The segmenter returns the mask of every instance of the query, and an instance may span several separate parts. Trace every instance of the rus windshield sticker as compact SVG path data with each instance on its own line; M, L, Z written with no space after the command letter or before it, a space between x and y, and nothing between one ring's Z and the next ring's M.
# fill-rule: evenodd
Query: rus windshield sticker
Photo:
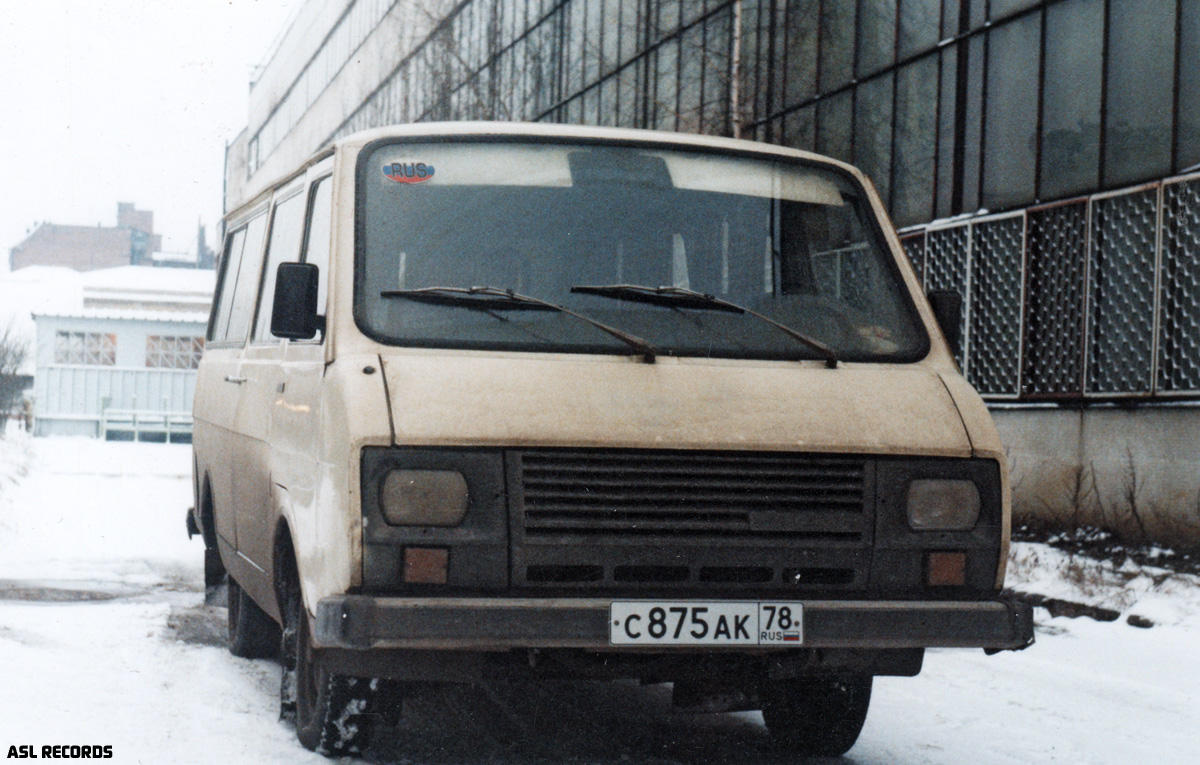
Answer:
M391 162L383 166L383 175L388 179L394 182L407 184L424 182L430 180L435 174L435 166L421 162Z

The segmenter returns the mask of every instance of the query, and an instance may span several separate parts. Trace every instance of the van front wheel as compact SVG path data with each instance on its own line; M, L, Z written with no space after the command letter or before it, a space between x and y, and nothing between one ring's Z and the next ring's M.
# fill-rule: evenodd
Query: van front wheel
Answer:
M762 714L767 727L776 743L782 748L799 755L833 757L840 756L852 748L862 729L868 711L873 677L852 675L826 678L808 678L768 681L762 696Z
M322 666L320 654L312 645L310 624L300 599L298 587L291 587L285 614L286 619L285 640L291 640L291 645L285 647L283 707L285 714L294 707L297 737L303 746L330 756L360 755L368 749L377 726L382 722L394 722L398 719L400 698L397 684L386 680L345 676L333 673ZM295 663L289 677L288 659Z

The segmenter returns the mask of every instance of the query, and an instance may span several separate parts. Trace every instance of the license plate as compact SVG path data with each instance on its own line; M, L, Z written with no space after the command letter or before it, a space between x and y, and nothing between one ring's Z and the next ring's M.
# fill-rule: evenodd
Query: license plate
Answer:
M707 645L714 646L763 645L796 646L803 644L802 604L797 602L613 601L610 608L610 643L614 645Z

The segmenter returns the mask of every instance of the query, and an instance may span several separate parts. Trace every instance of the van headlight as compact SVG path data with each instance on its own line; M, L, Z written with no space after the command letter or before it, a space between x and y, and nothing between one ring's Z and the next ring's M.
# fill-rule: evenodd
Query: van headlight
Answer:
M909 482L906 503L908 523L913 530L968 530L973 528L979 519L981 504L980 494L975 482L970 480L919 479Z
M383 482L379 497L380 508L385 521L391 526L456 526L462 523L466 515L468 506L468 491L466 479L462 473L452 470L419 470L398 469L389 471Z

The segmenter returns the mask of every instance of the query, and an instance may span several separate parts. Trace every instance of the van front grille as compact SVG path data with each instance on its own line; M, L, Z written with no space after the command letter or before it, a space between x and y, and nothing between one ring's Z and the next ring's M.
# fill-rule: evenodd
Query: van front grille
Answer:
M707 539L739 537L845 540L859 539L864 529L864 460L797 455L665 452L526 452L520 454L521 514L525 535L530 538L566 538L657 537Z
M849 588L865 584L873 536L874 462L861 457L757 452L703 452L656 450L511 450L506 457L512 529L513 581L517 586L592 585L615 589L705 588Z

